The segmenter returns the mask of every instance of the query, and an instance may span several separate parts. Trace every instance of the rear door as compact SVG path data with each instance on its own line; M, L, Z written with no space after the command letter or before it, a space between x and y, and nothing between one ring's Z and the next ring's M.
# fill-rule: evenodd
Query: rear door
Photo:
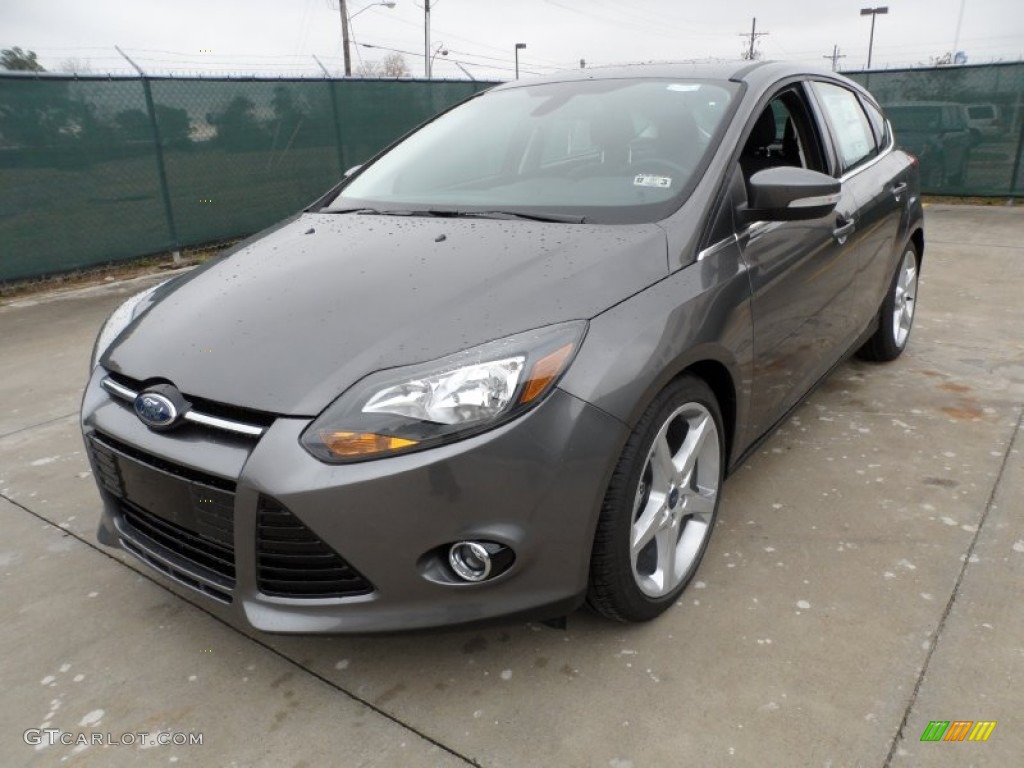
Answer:
M884 119L876 106L850 89L831 82L815 81L812 87L834 143L839 166L838 171L846 194L857 206L850 214L857 230L857 279L854 287L853 324L855 335L859 335L871 322L878 311L895 270L902 213L907 210L910 193L908 164L904 155L893 153L891 136Z

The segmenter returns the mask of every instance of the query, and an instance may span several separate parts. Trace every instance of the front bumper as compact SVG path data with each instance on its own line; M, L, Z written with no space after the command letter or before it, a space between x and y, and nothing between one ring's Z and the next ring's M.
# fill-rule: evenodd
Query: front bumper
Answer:
M310 456L298 443L308 419L278 417L258 439L233 436L191 424L165 434L152 431L139 421L129 405L112 397L99 385L107 372L95 369L83 399L82 426L104 507L98 535L102 543L122 546L175 583L202 595L209 610L264 631L290 633L372 632L451 625L515 615L549 618L578 607L585 594L593 534L607 482L628 433L624 424L560 389L519 419L475 437L418 453L341 466L327 465ZM288 596L269 589L259 522L269 511L286 516L300 536L324 545L320 553L331 553L330 576L353 586L347 596ZM494 579L475 584L456 581L440 556L451 543L468 539L493 541L512 548L515 562Z

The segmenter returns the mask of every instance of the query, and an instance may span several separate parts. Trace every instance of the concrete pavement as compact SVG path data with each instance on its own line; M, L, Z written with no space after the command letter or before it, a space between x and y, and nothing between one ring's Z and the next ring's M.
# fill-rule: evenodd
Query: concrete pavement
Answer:
M155 279L9 303L0 308L0 513L5 524L0 542L0 765L535 766L1006 766L1018 764L1024 748L1020 717L1024 676L1024 616L1018 601L1024 578L1024 436L1020 427L1024 395L1024 210L931 206L917 325L907 354L890 366L847 362L726 485L720 521L701 572L673 609L653 624L623 627L579 611L564 632L532 624L375 637L273 637L222 624L202 610L202 599L145 572L130 557L94 543L100 505L81 446L76 414L93 338L103 318L117 303ZM990 720L999 723L986 743L921 743L920 736L931 720ZM25 744L24 731L45 728L76 734L152 734L144 744ZM203 734L203 744L152 744L158 734Z

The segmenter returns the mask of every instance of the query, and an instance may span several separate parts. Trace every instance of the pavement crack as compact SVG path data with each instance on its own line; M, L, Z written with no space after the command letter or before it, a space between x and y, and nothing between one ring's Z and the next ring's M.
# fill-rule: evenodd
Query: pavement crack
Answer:
M929 666L954 605L972 557L993 505L1011 455L1015 447L1024 425L1024 404L1019 404L1016 423L1003 455L999 469L981 517L964 557L963 562L952 591L933 634L933 638L905 709L899 726L892 741L882 768L890 768L898 746L903 740L906 726L927 673Z
M989 243L976 243L960 241L940 240L930 238L927 245L950 245L959 247L980 248L978 247L1014 250L1020 250L1021 246L1017 245L1013 245Z
M80 411L77 410L70 413L59 416L36 424L28 425L0 435L0 441L8 437L19 434L23 432L52 424L66 419L73 416L77 416Z
M445 744L422 730L405 722L371 702L348 690L321 674L288 656L261 639L248 634L202 606L177 593L145 571L137 570L94 542L71 530L63 527L0 491L0 498L47 525L74 539L118 565L144 578L173 597L189 604L227 629L241 636L286 663L298 669L341 694L410 733L470 766L483 768L478 761Z

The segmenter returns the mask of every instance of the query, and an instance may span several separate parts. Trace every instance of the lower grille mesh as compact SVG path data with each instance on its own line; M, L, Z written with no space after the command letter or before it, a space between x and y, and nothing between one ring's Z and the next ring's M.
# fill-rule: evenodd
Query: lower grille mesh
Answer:
M198 534L152 514L131 503L123 501L121 505L125 522L138 532L187 561L213 572L229 580L232 587L235 577L234 551L233 547Z
M264 498L260 501L256 534L257 581L259 590L266 595L299 598L347 597L366 594L373 591L372 585L356 570L289 511L271 499Z

